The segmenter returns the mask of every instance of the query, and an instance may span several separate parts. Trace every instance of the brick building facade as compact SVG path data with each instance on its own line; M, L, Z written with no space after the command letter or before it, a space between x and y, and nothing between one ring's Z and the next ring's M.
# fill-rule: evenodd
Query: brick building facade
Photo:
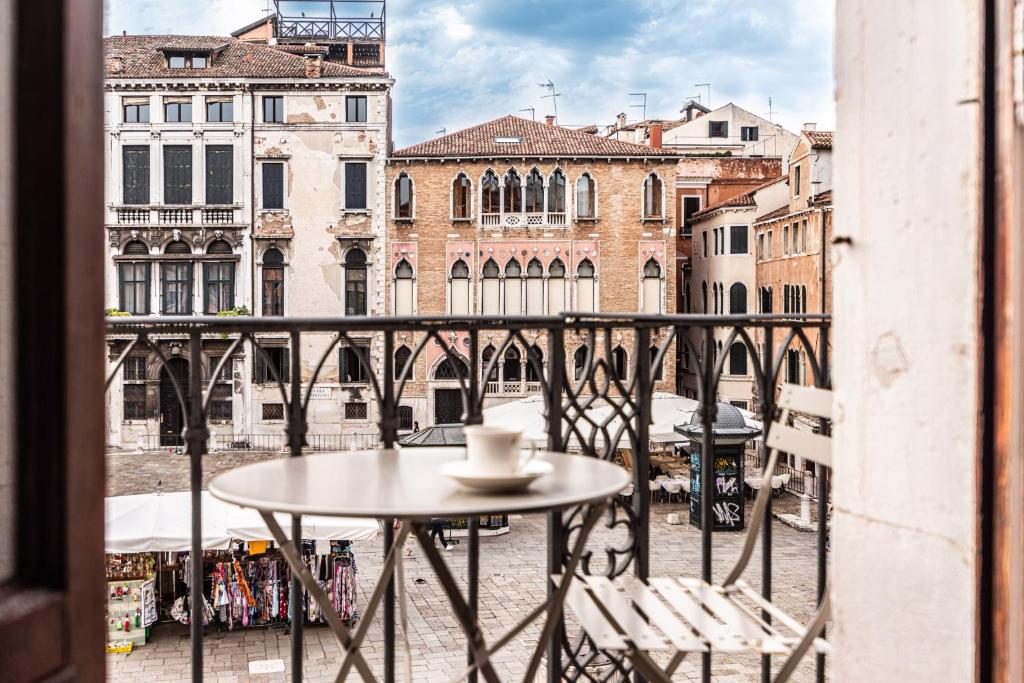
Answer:
M675 207L673 192L676 158L672 153L579 132L509 116L394 152L388 166L387 312L395 314L478 314L499 316L588 312L670 312L676 310L672 271L675 260ZM402 400L420 425L457 421L462 407L453 403L455 382L443 350L432 343L418 360ZM512 399L537 389L535 372L518 342L504 356L487 386L492 402ZM616 331L611 342L612 362L628 374L634 351L632 335ZM480 344L484 359L501 347L505 335L483 335ZM572 368L584 340L573 337L566 340L566 364ZM658 389L671 390L675 362L669 353ZM464 335L448 340L463 358L467 353ZM528 341L547 353L544 334L527 335ZM412 335L398 344L412 349L420 340Z

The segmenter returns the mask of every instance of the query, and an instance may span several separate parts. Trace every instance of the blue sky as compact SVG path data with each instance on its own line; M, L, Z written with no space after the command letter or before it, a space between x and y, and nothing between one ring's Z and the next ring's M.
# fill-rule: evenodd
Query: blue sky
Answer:
M561 124L610 124L621 111L632 120L643 117L642 99L629 93L646 92L646 116L673 119L685 101L700 92L707 104L707 91L694 85L710 82L713 108L731 101L755 113L766 115L771 97L775 120L796 131L807 121L829 130L834 124L832 50L834 13L831 0L419 0L387 0L388 68L395 78L395 142L400 148L432 137L441 129L452 131L510 113L530 118L532 106L538 121L554 110L540 83L552 80L561 94L556 103ZM268 0L105 0L107 10L105 32L226 34L261 16Z

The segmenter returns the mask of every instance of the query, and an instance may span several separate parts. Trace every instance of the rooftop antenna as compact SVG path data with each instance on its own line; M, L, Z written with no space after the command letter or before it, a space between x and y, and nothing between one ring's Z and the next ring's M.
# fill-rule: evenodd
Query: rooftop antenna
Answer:
M773 99L769 96L768 100L769 104L769 110L766 114L770 122L774 123L773 118L773 114L781 113L777 110L773 110Z
M702 88L706 88L707 94L708 104L706 105L710 110L711 106L711 83L701 83L699 84L695 84L694 87Z
M638 97L642 98L641 104L630 104L629 106L632 108L642 108L642 115L641 120L646 120L646 106L647 92L639 92L637 93L629 93L630 97Z
M447 132L447 128L443 127L436 131L435 130L435 135L445 135Z
M691 96L687 96L686 98L688 101L692 101L696 100L697 104L701 104L702 96L701 92Z
M548 90L549 94L542 96L542 99L551 98L553 103L554 114L557 120L558 113L557 110L557 98L562 94L556 92L555 84L549 79L547 83L538 84L539 86Z
M521 109L518 111L523 112L529 111L531 114L531 120L535 122L535 108L533 107L529 107L527 108Z

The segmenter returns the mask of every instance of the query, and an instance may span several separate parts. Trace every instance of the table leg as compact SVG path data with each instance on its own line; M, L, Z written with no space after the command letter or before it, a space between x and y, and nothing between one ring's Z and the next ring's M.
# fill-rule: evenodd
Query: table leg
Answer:
M591 508L586 517L569 560L564 569L564 579L560 581L557 589L549 598L547 618L525 676L523 680L527 683L532 683L540 663L542 653L549 637L557 624L564 605L569 586L575 577L575 571L585 550L586 543L593 528L604 513L605 505L601 504L594 504ZM560 661L549 661L549 667L560 667Z
M330 627L346 655L347 660L350 656L364 681L376 681L371 669L358 650L359 641L350 637L350 633L334 610L327 595L320 587L304 563L296 546L286 535L272 514L261 511L260 514L298 580L320 607L327 620ZM300 605L291 604L293 620L302 619Z
M474 618L471 611L446 563L439 553L428 535L425 527L422 522L412 522L413 532L452 606L456 618L470 643L475 666L489 683L501 683L489 660L485 642L478 624Z

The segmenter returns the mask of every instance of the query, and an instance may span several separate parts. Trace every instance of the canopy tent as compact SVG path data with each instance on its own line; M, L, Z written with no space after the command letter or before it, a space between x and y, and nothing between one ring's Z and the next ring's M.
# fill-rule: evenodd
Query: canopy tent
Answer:
M107 498L105 502L106 514L105 532L107 553L123 553L191 550L191 492L175 492L171 493L157 493ZM271 534L257 511L224 503L204 490L202 494L202 544L204 549L227 549L232 539L248 541L271 539ZM302 516L302 539L325 542L333 540L373 540L380 528L375 520L313 516ZM274 515L283 528L290 528L290 516Z
M538 446L543 446L547 444L546 419L544 415L545 406L543 397L539 395L532 395L524 398L492 406L483 410L483 424L491 426L498 426L521 431L525 442Z
M675 427L687 425L700 403L696 400L665 392L655 392L652 396L651 406L652 412L652 423L649 430L650 440L656 443L667 443L686 442L687 438L675 431ZM594 409L592 417L597 423L602 423L612 417L613 410L611 406L607 405ZM748 426L760 429L762 424L754 419L754 415L748 411L739 410ZM615 434L622 419L615 416L609 426L609 434Z

